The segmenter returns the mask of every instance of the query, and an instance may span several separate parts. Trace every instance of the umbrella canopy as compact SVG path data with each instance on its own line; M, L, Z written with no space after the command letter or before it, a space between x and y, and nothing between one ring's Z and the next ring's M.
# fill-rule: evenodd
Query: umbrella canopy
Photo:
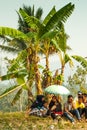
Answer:
M70 93L70 92L66 87L59 85L50 85L52 86L47 86L49 87L45 88L45 92L52 94L57 94L66 95Z

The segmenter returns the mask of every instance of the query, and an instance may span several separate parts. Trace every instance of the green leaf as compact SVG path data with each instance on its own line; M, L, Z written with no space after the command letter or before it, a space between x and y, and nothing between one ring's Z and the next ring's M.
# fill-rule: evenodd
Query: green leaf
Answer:
M58 33L58 31L50 31L52 32L48 32L44 34L44 35L40 38L46 40L47 39L51 39L55 37Z
M4 45L6 46L0 45L0 48L4 51L16 53L20 51L20 50L13 47L8 46Z
M77 61L85 68L87 67L87 60L84 60L86 59L80 56L74 55L71 57L73 58Z
M68 4L56 12L50 19L47 23L46 26L45 26L40 30L39 35L40 37L47 32L48 32L54 28L56 28L56 26L57 26L59 22L65 22L72 13L74 8L74 7L75 6L70 3Z
M4 35L9 36L12 38L16 38L25 40L29 40L28 39L27 35L26 35L23 33L15 29L7 27L0 27L0 35Z
M51 18L56 12L55 6L54 6L45 18L43 22L44 25L46 25Z
M24 10L20 8L20 10L19 11L22 16L26 22L29 26L30 27L34 29L39 28L42 26L40 22L37 18L33 16L29 16Z
M0 99L15 91L20 88L24 86L25 84L26 83L22 84L19 86L14 86L7 89L0 95Z
M22 92L22 88L20 88L16 94L14 98L11 103L13 105L18 101Z

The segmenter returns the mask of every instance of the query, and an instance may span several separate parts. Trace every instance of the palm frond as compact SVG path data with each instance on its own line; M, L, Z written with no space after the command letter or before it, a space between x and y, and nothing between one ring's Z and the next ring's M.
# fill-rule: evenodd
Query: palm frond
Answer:
M20 98L20 96L22 92L22 88L20 88L16 94L14 98L11 103L13 106Z
M23 50L27 48L27 46L23 40L21 39L20 39L15 38L11 40L8 44L10 46L15 48L19 50Z
M41 25L42 25L38 19L33 16L29 16L24 10L20 8L20 10L19 11L22 16L26 22L29 26L30 27L32 27L30 28L37 30L35 29L41 27Z
M51 29L56 28L56 27L60 21L63 22L65 22L72 13L74 9L74 5L73 5L70 3L68 4L59 10L50 18L49 22L47 22L46 26L44 26L43 30L41 30L39 35L41 36L46 32L50 31Z
M23 5L23 8L22 9L30 16L34 16L34 5L33 7L29 6Z
M43 13L43 9L42 8L38 8L35 15L36 18L41 20L42 15Z
M56 12L55 6L54 6L45 18L43 22L44 25L46 25L51 18Z
M7 42L11 42L9 41L12 40L7 37L3 35L0 35L0 42L2 39L3 43Z
M24 50L20 52L15 60L13 60L11 65L9 69L10 72L16 70L20 70L24 68L25 68L27 63L26 64L27 60L26 62L27 54L26 50Z
M20 31L17 30L12 28L6 27L0 27L0 35L4 35L9 36L12 38L24 39L22 40L26 39L27 41L28 38L25 34Z
M87 66L87 60L84 58L80 56L74 55L73 54L72 58L79 62L85 69Z
M61 21L65 22L72 13L74 8L74 7L75 6L70 3L68 4L55 13L51 19L50 19L45 28L47 28L48 31L52 29L56 24L59 24L57 23Z
M60 50L59 46L56 40L54 39L51 40L51 41L53 45L56 49L57 51L61 51Z
M53 39L58 33L58 31L52 31L45 33L41 38L41 40L45 39L43 40L50 39L50 40Z
M74 65L71 57L67 54L65 54L64 59L65 64L69 62L70 67L73 67Z
M7 89L0 95L0 99L15 91L18 89L19 89L25 85L25 83L23 84L18 86L14 86Z
M27 75L27 73L26 69L21 69L19 70L15 69L15 71L9 72L5 75L1 76L0 77L1 81L5 80L9 80L14 78L23 77Z
M8 46L4 45L0 45L0 49L4 51L9 52L16 53L20 51L20 50L13 47Z

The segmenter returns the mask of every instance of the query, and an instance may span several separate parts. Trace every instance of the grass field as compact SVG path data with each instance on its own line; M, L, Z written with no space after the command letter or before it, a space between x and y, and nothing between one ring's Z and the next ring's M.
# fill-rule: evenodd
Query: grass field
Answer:
M82 130L87 130L87 121L86 123L83 119L83 121L79 123L80 122L76 122L73 126L69 121L61 120L58 122L57 120L56 122L51 119L51 117L45 117L45 118L33 116L27 116L29 115L25 116L27 115L23 112L19 112L5 113L0 112L0 130L57 130L61 129L66 130L70 130L72 129L79 130L77 129Z

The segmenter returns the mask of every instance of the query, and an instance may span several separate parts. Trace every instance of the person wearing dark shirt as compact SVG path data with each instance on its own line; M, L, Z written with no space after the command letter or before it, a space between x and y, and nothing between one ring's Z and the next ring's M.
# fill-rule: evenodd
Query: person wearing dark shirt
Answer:
M44 95L37 95L36 99L31 106L27 112L29 114L32 110L36 108L37 109L43 108L42 107L45 101L45 99Z
M52 115L51 116L53 120L57 118L57 115L62 115L62 106L60 102L59 101L56 96L53 96L51 101L49 105L48 115Z

